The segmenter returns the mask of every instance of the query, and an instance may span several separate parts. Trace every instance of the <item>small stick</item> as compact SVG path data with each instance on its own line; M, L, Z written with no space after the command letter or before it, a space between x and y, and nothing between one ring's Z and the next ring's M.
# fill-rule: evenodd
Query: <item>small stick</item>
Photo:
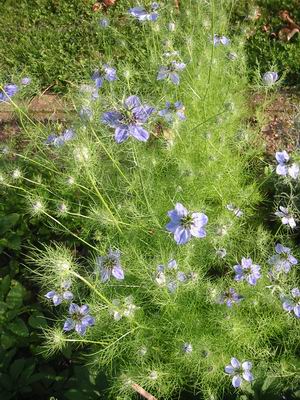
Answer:
M174 0L175 2L175 7L178 11L179 10L180 2L180 0Z
M134 382L131 386L133 389L134 390L146 399L149 400L158 400L157 398L153 396L142 388L141 386L135 383Z

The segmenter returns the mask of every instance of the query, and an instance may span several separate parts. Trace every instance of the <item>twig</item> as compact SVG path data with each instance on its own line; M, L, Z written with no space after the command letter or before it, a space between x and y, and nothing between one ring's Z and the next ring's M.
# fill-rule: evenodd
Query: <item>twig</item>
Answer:
M146 391L139 385L135 383L134 382L131 386L133 389L134 390L146 399L149 400L158 400L158 399Z
M174 0L175 2L175 7L178 11L179 10L180 4L180 0Z

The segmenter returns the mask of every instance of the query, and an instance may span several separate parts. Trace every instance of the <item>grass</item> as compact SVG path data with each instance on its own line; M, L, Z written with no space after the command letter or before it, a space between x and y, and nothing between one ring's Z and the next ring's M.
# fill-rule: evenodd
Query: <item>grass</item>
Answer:
M287 276L280 276L278 284L273 291L265 287L270 286L268 258L273 254L275 240L289 240L284 231L274 238L257 218L257 208L264 197L256 180L260 154L255 135L243 125L247 112L247 73L244 54L239 38L233 38L230 46L213 46L213 34L227 35L228 25L226 14L228 2L196 2L182 0L182 12L177 16L171 2L161 6L158 22L141 24L125 14L131 2L122 2L113 10L111 26L100 33L102 58L86 58L87 67L83 65L73 73L68 94L79 111L82 106L90 107L93 113L92 120L83 122L79 117L73 119L74 138L60 147L44 145L50 132L61 133L62 127L22 119L22 148L14 158L9 153L3 164L3 190L18 193L29 204L23 215L32 224L47 228L56 241L39 244L32 253L33 275L41 287L41 301L48 290L59 290L63 280L71 279L75 303L88 305L96 323L82 337L75 333L62 333L62 327L68 313L68 304L53 309L55 323L46 333L45 354L50 356L72 342L79 352L83 351L91 370L106 369L111 380L110 399L134 398L131 383L137 383L160 399L172 399L184 389L206 399L237 398L242 392L252 399L297 387L297 320L283 311L278 292L288 292L297 279L295 270ZM162 110L166 101L183 101L187 119L167 126L154 114L145 126L151 134L146 144L131 138L121 144L114 142L113 131L101 122L102 113L119 107L128 95L138 95L144 102ZM207 235L203 240L194 238L186 245L177 245L165 228L168 213L178 201L192 211L204 212L208 216ZM102 284L94 258L106 255L110 247L120 249L125 281L111 280ZM106 61L117 69L118 81L110 83L105 82L96 101L92 101L89 93L81 93L80 84L90 84L89 72ZM171 292L156 283L157 266L175 258L180 270L195 277ZM244 383L240 392L232 389L230 377L223 372L233 356L242 361L252 361L255 380L252 385ZM178 60L186 63L187 67L180 75L180 86L156 80L158 68L167 61L163 53L180 49ZM234 281L233 266L241 261L241 257L250 257L261 266L262 276L256 286ZM123 305L129 295L137 308L133 316L116 321L112 316L113 311L121 312L122 306L114 306L113 299L120 299ZM218 304L218 297L230 287L234 287L245 299L231 308ZM226 208L230 203L244 211L240 219ZM176 32L169 32L166 27L170 20L176 23ZM226 248L227 254L223 260L216 255L216 250ZM189 354L182 351L185 343L192 344L193 351ZM232 62L228 57L228 51L235 51L239 57ZM12 175L16 168L20 169L21 177L17 179ZM69 68L70 59L61 65L62 71ZM56 46L62 46L63 40L51 41ZM45 39L40 36L41 46L45 47ZM241 126L246 133L241 140ZM30 56L35 47L25 52Z

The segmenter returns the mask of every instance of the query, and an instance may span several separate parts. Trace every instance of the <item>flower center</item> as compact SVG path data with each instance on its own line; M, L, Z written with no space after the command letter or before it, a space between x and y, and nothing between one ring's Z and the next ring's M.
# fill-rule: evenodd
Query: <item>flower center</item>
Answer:
M181 219L181 224L185 229L190 228L193 222L193 219L191 215L189 213L188 215L182 218Z

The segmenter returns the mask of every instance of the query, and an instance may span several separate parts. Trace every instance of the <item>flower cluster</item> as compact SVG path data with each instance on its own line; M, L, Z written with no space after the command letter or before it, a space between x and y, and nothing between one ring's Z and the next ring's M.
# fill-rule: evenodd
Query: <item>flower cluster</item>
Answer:
M203 238L206 236L206 232L204 228L208 221L208 217L203 213L194 212L190 212L180 203L176 203L175 209L168 211L168 216L170 217L171 221L166 225L166 229L170 232L174 234L174 238L177 244L185 244L190 240L192 236L199 238Z
M275 247L276 254L271 257L270 257L269 261L268 261L270 265L274 266L275 271L278 272L283 272L288 273L293 265L297 265L298 261L291 253L291 249L282 245L282 244L277 243Z
M53 134L49 135L45 142L45 144L49 145L53 145L57 147L61 147L62 146L67 142L73 139L75 135L75 133L73 129L66 129L61 135L57 135Z
M300 292L299 288L293 288L291 291L291 296L289 297L284 297L282 298L283 302L282 304L283 308L285 311L294 313L294 315L298 318L300 318Z
M96 262L97 272L99 272L101 280L102 283L107 282L110 278L112 276L116 278L118 280L123 280L124 278L124 272L121 265L120 260L120 251L118 250L114 250L110 249L108 255L106 256L101 256L96 258Z
M51 299L55 307L56 306L57 306L63 302L63 300L70 301L72 301L74 296L73 297L73 293L69 290L71 286L71 282L69 281L64 281L61 286L61 289L58 291L52 290L46 293L45 297L48 299Z
M246 280L250 285L256 285L257 281L261 276L260 270L260 266L253 263L251 258L244 258L243 256L241 263L241 264L236 265L233 267L236 275L235 276L235 280L238 281Z
M66 319L63 328L64 331L70 331L74 329L78 334L83 335L85 334L88 327L94 325L95 321L94 317L92 317L89 313L89 307L86 305L79 306L75 303L71 303L69 309L69 313L70 317Z
M286 164L289 162L290 158L287 152L285 150L281 152L276 152L275 157L278 164L276 168L276 172L278 175L285 176L289 176L294 179L298 179L300 171L300 167L298 163L293 163L289 166Z
M159 15L156 11L159 7L159 5L156 1L151 4L151 11L147 11L144 7L140 6L133 7L128 10L129 14L136 18L139 22L152 21L152 22L157 20Z
M129 96L124 102L122 109L119 111L111 111L105 112L102 116L102 122L115 129L115 140L117 143L121 143L128 139L130 136L140 141L146 142L149 138L149 134L148 131L144 129L143 125L147 122L150 116L154 112L154 108L148 105L142 105L142 104L138 96Z
M232 357L231 359L231 363L225 367L225 373L229 374L232 378L232 383L233 387L237 388L240 387L243 381L244 380L248 382L252 382L254 378L251 372L252 367L252 363L248 361L246 361L241 364L236 358Z

